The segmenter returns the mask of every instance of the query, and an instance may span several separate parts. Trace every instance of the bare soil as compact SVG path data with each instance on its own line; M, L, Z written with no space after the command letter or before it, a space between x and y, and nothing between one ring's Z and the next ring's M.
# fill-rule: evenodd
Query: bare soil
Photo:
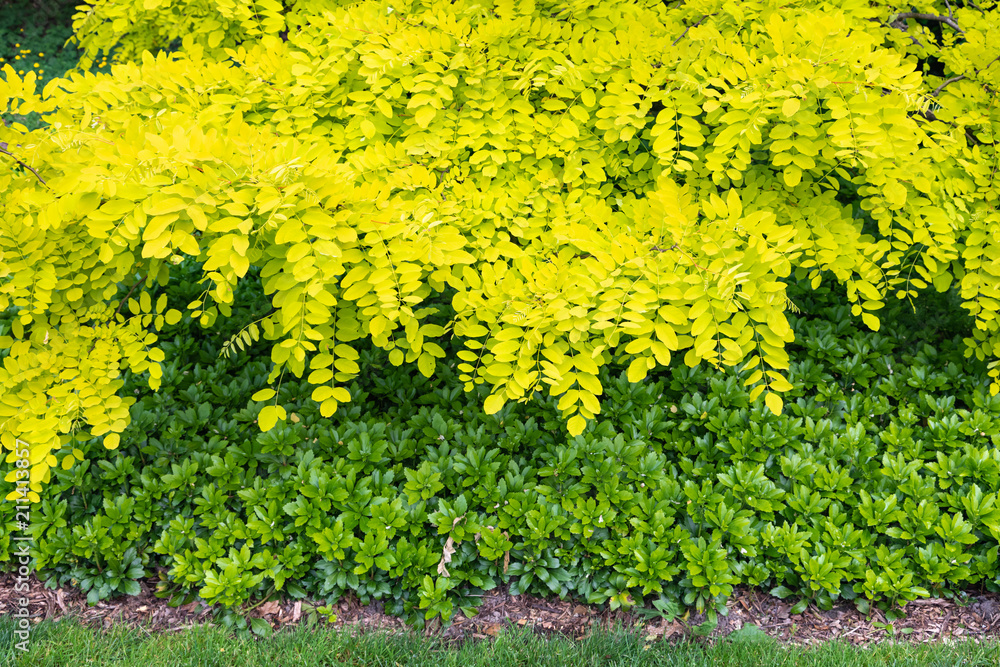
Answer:
M707 636L710 640L722 638L750 623L780 641L806 646L836 638L860 645L892 639L919 642L959 639L1000 638L1000 595L986 594L972 597L963 605L943 599L919 599L905 606L906 617L895 621L893 634L885 630L886 617L876 609L867 618L847 602L825 612L811 607L801 614L790 615L791 605L761 591L737 588L729 602L729 615L719 617L718 626ZM447 628L431 623L424 632L452 641L495 637L505 626L526 626L540 634L557 634L579 640L597 627L622 626L641 629L647 641L678 640L687 637L705 618L696 615L684 620L645 619L631 611L614 611L570 601L544 599L528 595L512 596L502 587L486 593L475 617L467 618L459 612ZM84 594L76 589L47 589L32 575L27 594L14 592L14 575L0 573L0 614L14 613L20 597L28 597L30 614L35 621L73 616L89 627L106 628L116 624L152 632L173 632L213 622L212 609L200 601L174 608L154 595L155 581L142 581L140 596L128 596L88 605ZM355 599L345 598L334 606L337 619L332 626L405 632L408 628L402 620L384 613L381 603L362 605ZM275 630L304 621L302 601L269 600L251 610L247 616L264 618Z

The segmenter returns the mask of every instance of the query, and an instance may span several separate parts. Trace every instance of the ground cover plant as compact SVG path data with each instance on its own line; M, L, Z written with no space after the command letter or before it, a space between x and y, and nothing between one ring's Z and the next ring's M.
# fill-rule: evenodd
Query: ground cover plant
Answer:
M901 325L873 335L849 317L843 293L793 283L788 290L797 309L787 408L781 416L750 400L745 371L721 375L707 368L673 367L643 384L629 383L624 366L602 370L608 408L580 436L568 434L555 398L541 395L488 416L481 407L484 389L463 393L453 363L441 363L432 379L410 366L393 367L376 345L360 349L354 401L327 418L294 379L284 384L277 398L290 420L261 434L254 424L265 405L251 396L272 365L264 346L233 347L239 323L268 307L260 280L244 281L221 339L201 329L190 315L165 328L162 344L170 356L157 393L140 374L126 373L125 392L137 398L120 448L108 451L97 437L81 443L83 463L56 468L30 526L38 575L51 586L81 586L93 603L116 594L137 594L139 578L156 577L160 595L179 605L198 598L217 605L221 623L249 630L240 610L274 595L335 601L348 592L365 602L379 601L413 625L475 612L479 594L494 587L621 607L640 605L668 619L692 610L722 614L733 585L757 586L795 602L792 613L849 599L866 612L876 605L892 619L907 601L931 595L963 599L970 591L1000 591L997 564L1000 514L995 493L1000 484L1000 397L990 396L985 364L964 358L960 333L966 324L957 293L942 295L927 314L898 306L886 318ZM184 302L198 292L201 267L185 263L158 297ZM0 560L9 558L15 506L4 505Z
M444 341L458 335L459 379L465 388L488 387L483 406L490 415L541 390L554 397L572 435L583 433L608 393L601 368L624 363L633 383L673 360L749 370L751 395L779 414L788 395L788 279L844 284L851 315L877 330L886 299L914 299L923 290L955 286L975 321L967 330L966 350L981 360L993 360L997 328L995 93L999 71L997 3L927 2L905 13L888 2L822 2L789 8L774 0L674 4L641 0L550 2L163 2L136 0L83 5L73 19L76 38L87 59L109 54L119 62L109 75L76 74L37 91L36 77L4 67L0 104L10 114L42 113L45 124L33 132L17 122L1 129L0 306L17 312L0 344L11 351L0 376L0 438L12 466L20 439L29 452L29 496L35 500L55 465L91 436L117 447L131 414L120 371L149 372L150 387L160 386L166 358L156 332L188 310L210 328L230 314L233 291L254 267L273 306L242 326L241 342L267 339L274 366L257 385L263 432L289 416L277 398L284 381L303 381L324 417L349 402L365 340L386 351L390 365L415 364L427 376L446 358ZM204 289L188 303L168 303L150 298L186 257L202 265ZM446 295L454 316L441 320L438 305Z

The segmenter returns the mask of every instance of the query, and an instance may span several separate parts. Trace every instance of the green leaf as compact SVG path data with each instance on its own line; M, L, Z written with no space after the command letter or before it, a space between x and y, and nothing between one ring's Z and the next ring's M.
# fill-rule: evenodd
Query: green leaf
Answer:
M737 643L746 643L753 644L774 642L775 640L764 632L761 628L752 623L746 623L739 629L730 633L726 638L729 641Z
M792 590L784 586L779 586L771 589L770 594L775 596L781 599L785 599L793 594Z
M119 590L127 595L133 596L137 596L142 592L139 583L134 580L124 580L119 587Z
M250 626L253 633L261 637L267 637L271 635L273 631L273 629L269 622L262 618L252 618L250 621Z

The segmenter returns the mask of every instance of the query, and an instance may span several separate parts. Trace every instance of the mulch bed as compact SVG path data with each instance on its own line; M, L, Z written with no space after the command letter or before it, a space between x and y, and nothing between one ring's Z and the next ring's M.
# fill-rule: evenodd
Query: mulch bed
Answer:
M772 637L801 646L838 638L859 645L892 639L919 642L958 639L1000 638L1000 594L975 595L964 605L941 599L920 599L906 605L906 617L896 621L893 636L875 624L887 621L877 609L867 619L850 604L841 604L826 612L810 607L804 613L792 616L788 613L792 605L760 591L737 588L729 602L729 616L720 616L718 626L708 637L715 640L752 623ZM529 595L511 596L503 586L485 594L477 615L470 619L458 612L447 629L432 624L425 631L451 641L486 638L497 635L505 626L526 626L541 634L559 634L573 638L583 638L594 628L614 625L641 627L648 641L684 639L704 618L692 617L685 622L643 618L633 612L609 610L574 602L539 598ZM84 594L75 589L47 589L32 575L27 596L33 621L73 616L90 627L107 628L116 623L153 632L173 632L213 622L212 610L200 601L177 607L169 607L166 600L154 597L155 582L141 582L141 594L88 605ZM408 629L401 619L385 614L380 603L361 605L356 599L344 598L334 608L337 618L334 627L350 627L361 630L376 629L404 632ZM259 605L247 615L264 618L276 629L303 622L302 601L273 601ZM14 575L0 573L0 614L13 614L23 593L14 593Z

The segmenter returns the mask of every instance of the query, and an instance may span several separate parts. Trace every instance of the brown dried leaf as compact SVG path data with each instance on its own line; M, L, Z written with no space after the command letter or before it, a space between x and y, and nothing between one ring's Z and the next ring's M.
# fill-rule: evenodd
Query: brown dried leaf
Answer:
M261 615L268 615L277 614L280 610L280 604L276 601L271 600L261 605L260 610Z
M440 576L450 577L450 574L447 569L446 565L451 562L451 556L455 553L454 540L452 536L449 536L443 548L442 558L438 565L437 570ZM458 519L456 519L457 524Z

